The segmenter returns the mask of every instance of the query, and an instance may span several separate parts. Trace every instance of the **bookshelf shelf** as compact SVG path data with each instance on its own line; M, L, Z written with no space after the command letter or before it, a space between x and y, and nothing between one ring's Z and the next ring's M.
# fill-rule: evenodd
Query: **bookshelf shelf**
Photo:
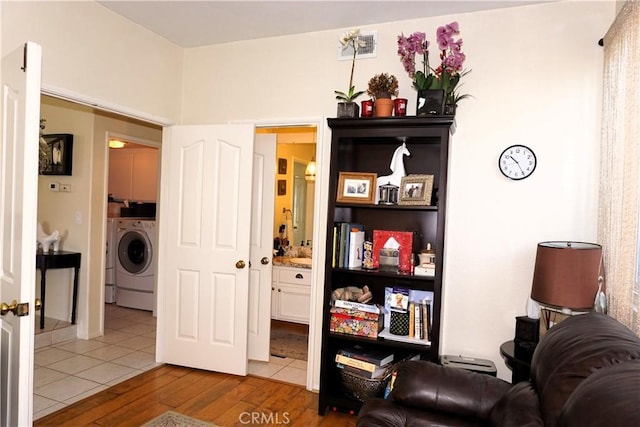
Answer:
M435 251L435 276L422 276L385 271L341 267L334 256L335 242L328 238L326 252L320 387L318 413L323 415L327 409L356 413L362 404L359 400L345 396L340 371L335 362L335 356L340 351L357 344L393 352L397 361L416 355L425 360L437 361L440 349L442 278L445 231L449 139L454 127L453 117L434 116L381 119L327 119L332 132L329 183L329 198L326 227L328 237L334 235L334 227L339 223L360 224L365 232L365 240L373 241L373 230L411 231L413 238L412 252L416 253L430 243ZM367 285L372 294L371 304L385 305L385 288L404 287L412 290L432 293L430 341L391 334L387 328L378 333L377 339L330 331L331 311L331 295L337 289L350 286L363 287ZM403 157L407 174L434 175L432 206L400 205L383 205L336 202L339 172L389 174L389 161L396 148L404 142L412 155Z

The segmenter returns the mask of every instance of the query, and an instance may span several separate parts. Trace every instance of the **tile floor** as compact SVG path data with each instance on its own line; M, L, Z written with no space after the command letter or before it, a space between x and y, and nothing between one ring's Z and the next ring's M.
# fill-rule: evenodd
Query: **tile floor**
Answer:
M34 381L34 420L42 417L84 398L157 366L155 362L155 345L156 321L151 312L120 307L113 304L105 304L105 332L103 336L88 340L76 339L76 327L68 323L47 318L45 322L45 329L39 330L39 319L36 315L36 322ZM269 362L249 361L249 374L302 385L306 384L307 361L271 356Z
M76 339L76 329L74 325L47 318L45 322L45 329L41 332L37 322L36 327L34 365L34 420L102 390L157 366L155 362L155 346L156 320L149 311L128 309L108 303L105 307L105 335L89 340Z

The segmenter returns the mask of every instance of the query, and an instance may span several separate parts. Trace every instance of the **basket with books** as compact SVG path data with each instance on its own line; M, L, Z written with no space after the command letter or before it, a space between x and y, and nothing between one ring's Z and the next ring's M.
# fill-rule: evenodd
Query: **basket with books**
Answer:
M393 371L394 365L392 364L386 369L386 373L381 378L371 379L362 377L345 370L340 371L343 386L347 394L361 401L375 397L381 397Z
M367 349L360 346L354 346L350 348L339 350L336 355L336 363L340 371L343 388L346 394L362 401L369 398L382 396L385 388L390 378L394 368L394 354L387 351Z

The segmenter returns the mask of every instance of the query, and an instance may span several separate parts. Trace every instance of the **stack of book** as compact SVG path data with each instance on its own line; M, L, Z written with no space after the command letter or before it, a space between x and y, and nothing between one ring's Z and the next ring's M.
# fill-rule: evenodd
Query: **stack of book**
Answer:
M431 324L430 326L431 310L430 301L427 300L423 301L410 301L409 306L409 313L410 317L409 328L409 337L413 337L417 339L431 341Z
M332 267L337 268L358 268L362 267L363 253L363 246L365 235L362 224L345 222L335 222L333 230L333 250Z
M394 354L387 350L379 349L368 349L361 346L354 346L349 348L339 350L335 356L336 366L344 371L357 376L368 379L375 379L383 377L394 360Z
M336 300L330 310L331 314L330 327L331 332L362 336L373 338L377 338L378 334L384 327L384 310L381 306L365 304L351 301Z

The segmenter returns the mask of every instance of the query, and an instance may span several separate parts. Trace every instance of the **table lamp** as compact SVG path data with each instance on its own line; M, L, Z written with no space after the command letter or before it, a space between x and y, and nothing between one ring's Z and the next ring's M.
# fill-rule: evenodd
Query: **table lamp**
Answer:
M572 315L576 311L581 312L593 310L595 297L603 281L602 256L602 246L592 243L564 241L550 241L538 243L531 294L531 298L544 306L568 315Z

